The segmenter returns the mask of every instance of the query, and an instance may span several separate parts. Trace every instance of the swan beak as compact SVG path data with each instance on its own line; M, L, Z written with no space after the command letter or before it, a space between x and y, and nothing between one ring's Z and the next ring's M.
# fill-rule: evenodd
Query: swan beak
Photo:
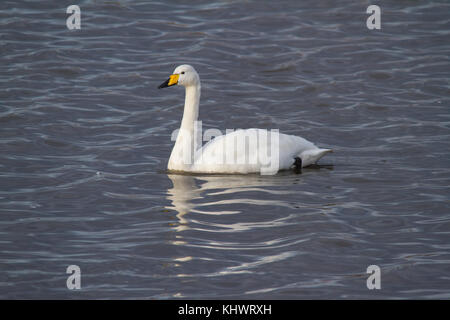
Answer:
M179 74L172 74L169 78L168 80L167 80L158 87L159 89L172 86L178 84Z

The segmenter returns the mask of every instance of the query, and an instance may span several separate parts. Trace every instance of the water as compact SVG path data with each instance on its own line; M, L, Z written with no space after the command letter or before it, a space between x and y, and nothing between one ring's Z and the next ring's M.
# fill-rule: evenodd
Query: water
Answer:
M98 1L77 1L81 9L81 30L66 29L67 3L44 1L2 1L0 24L1 57L0 94L0 298L46 299L50 298L77 299L270 298L274 299L345 298L450 298L449 107L450 6L448 2L382 1L381 31L366 29L368 1L183 1ZM286 171L274 176L221 176L171 175L165 170L173 143L170 138L181 118L184 95L182 88L155 89L181 63L194 64L202 79L201 117L204 128L226 129L260 127L302 136L335 152L299 175ZM68 291L66 268L74 264L81 268L81 290ZM381 290L367 290L367 266L375 264L381 268Z

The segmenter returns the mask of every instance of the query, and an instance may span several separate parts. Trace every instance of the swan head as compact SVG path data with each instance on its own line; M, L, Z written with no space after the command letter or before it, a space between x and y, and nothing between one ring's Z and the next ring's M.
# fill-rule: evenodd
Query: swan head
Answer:
M181 85L186 87L191 86L199 86L200 82L199 76L195 69L191 65L184 64L176 67L172 75L163 83L158 87L159 89L176 85Z

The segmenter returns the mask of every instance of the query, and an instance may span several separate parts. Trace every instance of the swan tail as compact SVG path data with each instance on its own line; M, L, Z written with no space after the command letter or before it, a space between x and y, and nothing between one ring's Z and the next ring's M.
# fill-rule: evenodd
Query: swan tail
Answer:
M302 162L302 167L305 167L311 165L315 163L321 158L328 153L333 152L333 150L331 149L322 149L316 148L318 149L312 149L306 150L299 154L298 156L301 158Z

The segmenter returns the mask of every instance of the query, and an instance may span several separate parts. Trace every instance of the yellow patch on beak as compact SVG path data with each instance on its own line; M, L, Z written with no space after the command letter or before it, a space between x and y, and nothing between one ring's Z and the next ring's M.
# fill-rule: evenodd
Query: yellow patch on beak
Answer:
M179 75L180 74L172 74L169 78L168 86L170 86L174 85L178 83Z

